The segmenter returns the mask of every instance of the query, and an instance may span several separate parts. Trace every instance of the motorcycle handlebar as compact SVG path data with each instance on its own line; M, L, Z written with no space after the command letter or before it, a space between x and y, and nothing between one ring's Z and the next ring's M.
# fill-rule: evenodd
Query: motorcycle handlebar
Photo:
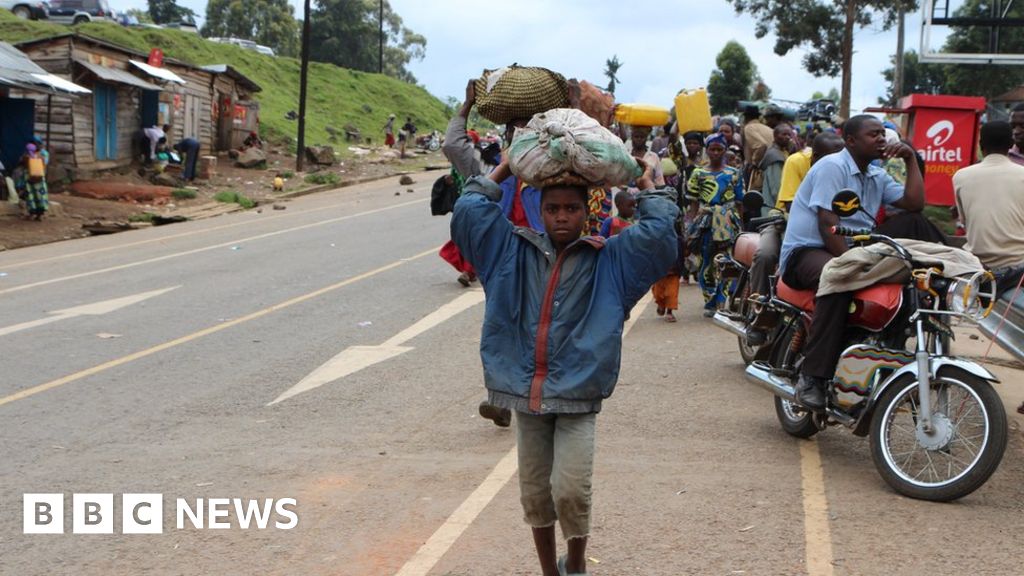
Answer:
M784 216L776 214L757 218L752 218L749 222L750 229L758 229L765 225L779 223L785 220Z
M873 232L870 230L859 230L842 226L833 226L831 229L832 234L845 237L866 236L870 236Z

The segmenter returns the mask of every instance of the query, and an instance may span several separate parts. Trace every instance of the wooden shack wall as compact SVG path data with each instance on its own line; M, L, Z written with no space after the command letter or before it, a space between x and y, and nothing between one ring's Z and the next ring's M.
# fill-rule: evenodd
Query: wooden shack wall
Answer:
M117 155L113 161L97 161L95 154L95 103L91 94L75 97L53 96L50 115L50 149L53 160L85 170L100 170L128 165L133 161L134 142L141 129L141 89L122 84L109 83L117 89ZM167 139L172 143L186 136L199 139L202 154L208 153L216 147L214 111L215 94L214 83L219 76L202 70L168 62L165 67L184 79L187 84L163 83L160 101L168 103L171 113L172 130ZM125 71L147 82L159 83L128 62L133 59L142 61L143 57L79 39L68 37L21 48L31 59L49 72L93 90L98 80L73 62L77 59ZM12 90L12 97L34 98L37 102L35 117L36 133L46 138L46 94ZM186 107L195 112L194 129L189 129L184 126Z

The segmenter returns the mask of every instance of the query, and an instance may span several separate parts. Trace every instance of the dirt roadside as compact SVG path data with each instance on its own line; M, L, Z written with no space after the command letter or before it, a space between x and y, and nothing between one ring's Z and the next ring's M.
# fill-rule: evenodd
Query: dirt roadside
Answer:
M42 221L25 220L17 204L0 203L0 251L90 236L90 234L152 226L154 215L169 219L196 219L218 215L243 207L236 203L222 204L223 197L236 194L250 200L256 206L285 201L290 197L403 174L435 170L439 177L449 166L440 151L412 153L405 159L398 158L397 150L353 148L349 150L350 157L344 157L331 166L320 166L306 162L306 172L294 173L295 159L274 150L269 151L265 167L249 169L236 167L226 154L218 157L217 173L211 178L161 190L163 195L152 196L150 191L156 189L138 166L105 173L100 177L73 185L68 182L51 182L49 196L51 209ZM111 184L140 193L116 195L111 199L98 199L83 195L81 188L99 189L114 188ZM278 175L284 180L283 190L275 190L273 184Z

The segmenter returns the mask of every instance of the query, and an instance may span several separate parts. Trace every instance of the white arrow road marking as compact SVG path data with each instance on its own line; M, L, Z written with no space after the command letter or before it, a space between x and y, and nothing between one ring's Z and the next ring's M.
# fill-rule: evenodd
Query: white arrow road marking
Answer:
M439 325L460 313L484 301L484 292L478 288L461 295L397 334L378 346L352 346L347 348L304 378L266 406L270 406L297 395L306 392L355 373L363 369L388 360L414 349L403 344Z
M6 335L63 320L80 316L95 316L107 314L179 288L179 285L168 288L146 292L129 296L93 303L60 310L53 311L49 317L0 328L0 336Z

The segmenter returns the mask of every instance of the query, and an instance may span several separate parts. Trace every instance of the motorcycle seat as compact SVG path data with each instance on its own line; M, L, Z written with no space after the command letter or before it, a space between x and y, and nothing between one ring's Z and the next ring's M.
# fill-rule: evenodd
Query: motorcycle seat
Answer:
M777 282L776 293L778 298L808 313L813 313L815 306L815 296L816 292L813 290L798 290L789 286L780 277Z
M760 234L755 232L746 232L740 234L736 240L733 249L733 258L739 263L749 268L752 267L754 256L759 246L760 238Z

